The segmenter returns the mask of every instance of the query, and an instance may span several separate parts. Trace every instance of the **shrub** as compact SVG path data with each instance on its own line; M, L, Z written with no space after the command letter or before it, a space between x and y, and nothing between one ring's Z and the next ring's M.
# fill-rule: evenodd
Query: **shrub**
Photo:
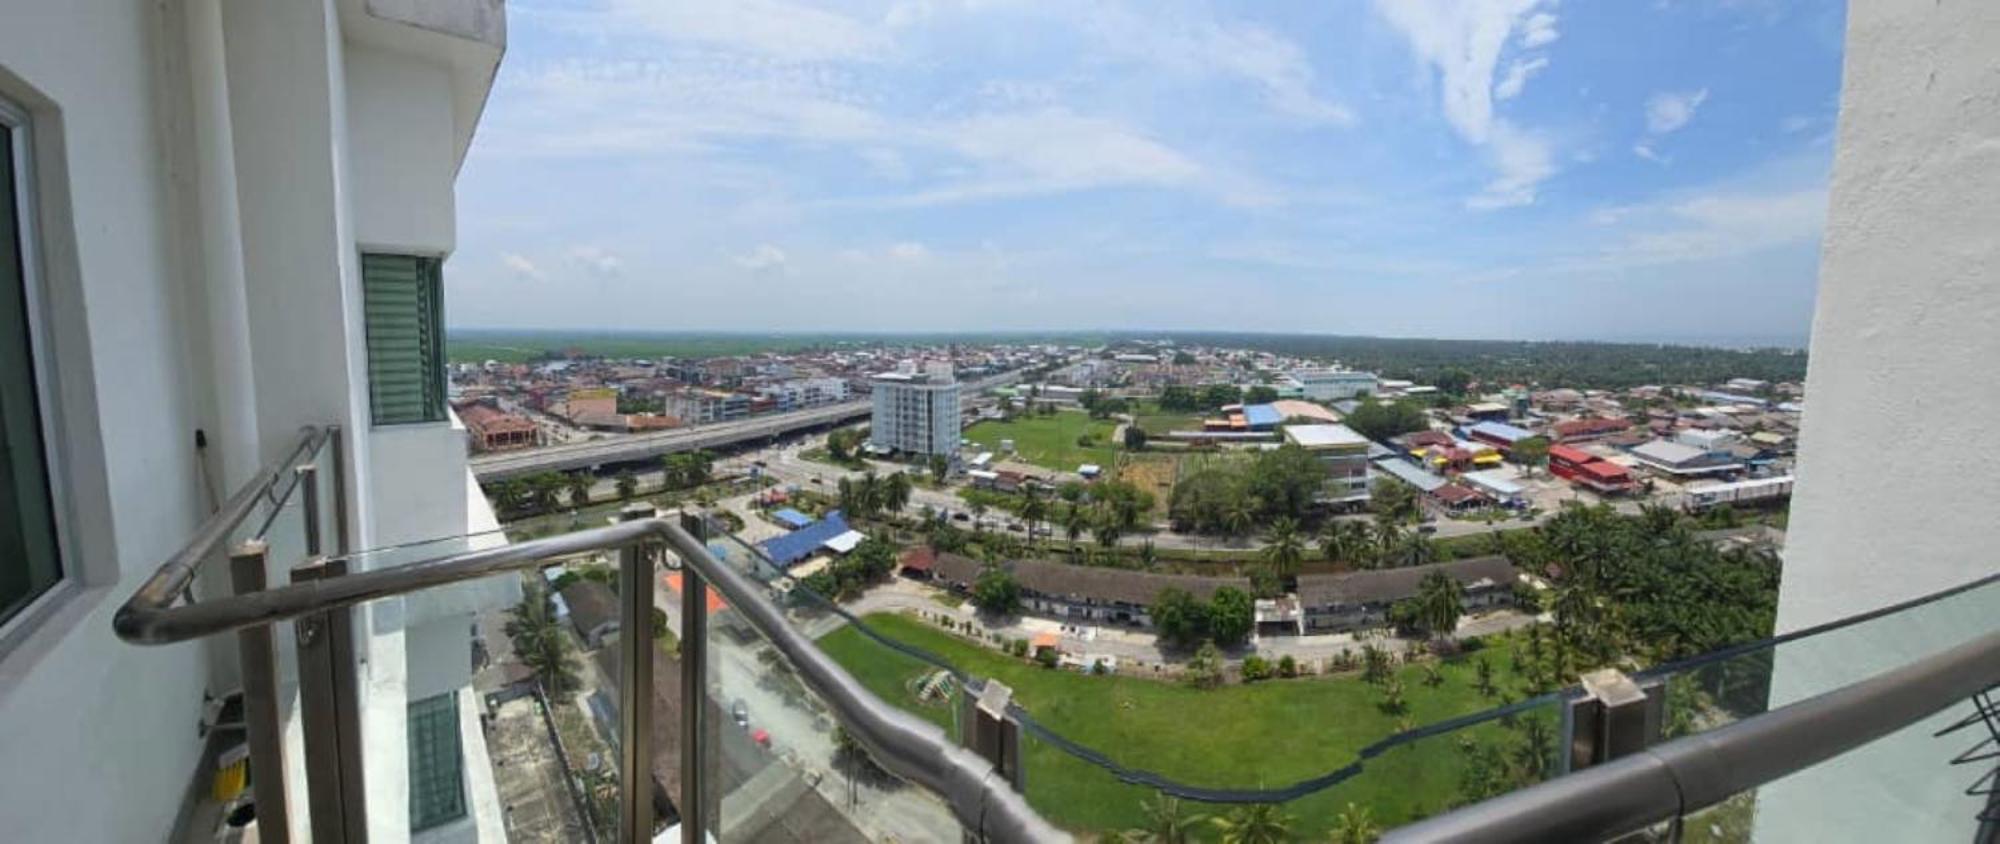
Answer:
M1108 669L1105 663L1101 658L1093 662L1091 673L1095 675L1104 675L1108 673Z
M1027 656L1029 643L1027 639L1014 639L1009 642L1008 649L1011 654L1017 657L1025 658Z
M1278 672L1280 676L1287 678L1297 677L1299 674L1299 667L1296 659L1290 655L1285 655L1278 660Z
M1056 649L1051 647L1044 647L1037 650L1035 655L1035 659L1043 668L1053 669L1057 666L1059 659Z
M1256 682L1271 677L1273 670L1270 664L1262 657L1254 654L1244 658L1241 668L1242 679L1245 683Z

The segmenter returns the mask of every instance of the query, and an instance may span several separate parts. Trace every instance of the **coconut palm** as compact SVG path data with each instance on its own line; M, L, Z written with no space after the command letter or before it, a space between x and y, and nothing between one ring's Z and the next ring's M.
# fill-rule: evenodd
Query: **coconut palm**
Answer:
M1151 844L1186 844L1195 840L1193 829L1206 820L1206 816L1185 812L1179 799L1157 792L1154 797L1143 802L1142 809L1146 819L1145 827L1126 831L1124 837L1129 841Z
M590 498L590 489L594 482L594 478L587 472L578 472L566 475L563 482L569 503L574 508L580 508L588 505Z
M1395 556L1397 564L1403 566L1415 566L1427 564L1437 560L1436 546L1423 533L1409 532L1403 535L1395 547Z
M1347 562L1360 565L1371 550L1368 524L1362 521L1334 519L1327 522L1323 528L1320 540L1321 551L1329 562Z
M1023 488L1023 499L1018 513L1026 524L1029 544L1033 543L1039 523L1047 516L1048 504L1038 485L1030 484Z
M907 473L898 471L888 477L884 490L884 504L886 509L895 512L900 512L907 506L911 498L913 487L912 481Z
M564 485L564 478L557 473L545 472L533 476L529 479L530 489L530 500L535 508L542 511L552 511L559 507L559 501Z
M532 670L545 691L550 694L559 694L577 687L578 677L570 657L571 643L564 633L547 593L535 590L509 611L503 630L513 644L517 657Z
M1072 503L1063 512L1063 526L1073 554L1079 538L1089 526L1090 522L1088 512L1085 508Z
M619 473L615 481L615 490L620 501L629 501L635 497L639 482L635 474L628 470Z
M1371 844L1380 838L1382 830L1376 823L1369 808L1350 802L1336 817L1332 832L1331 844Z
M1278 844L1289 840L1291 827L1294 819L1275 804L1249 804L1241 807L1224 816L1210 819L1210 823L1217 829L1219 840L1224 844Z
M1286 582L1288 589L1293 587L1293 581L1304 558L1304 545L1295 521L1289 517L1281 517L1272 524L1267 544L1262 553L1264 560L1270 564L1272 572Z

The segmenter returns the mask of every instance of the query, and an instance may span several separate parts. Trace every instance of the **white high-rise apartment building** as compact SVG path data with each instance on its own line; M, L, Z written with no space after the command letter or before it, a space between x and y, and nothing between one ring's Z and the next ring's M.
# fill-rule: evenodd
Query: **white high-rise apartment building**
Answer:
M261 467L287 457L308 425L332 433L316 459L329 518L318 523L324 550L370 549L492 528L492 513L467 471L466 432L445 405L440 266L455 247L454 182L506 44L499 0L185 0L178 2L0 0L0 427L0 761L0 837L10 841L138 842L215 840L215 818L184 814L216 772L201 724L205 697L243 686L236 634L141 646L114 634L113 612ZM354 606L347 660L364 700L357 715L364 788L341 799L372 841L499 841L505 831L471 679L473 613L515 600L511 576ZM290 794L290 841L308 840L300 744L326 735L302 726L296 640L330 628L276 625L277 700L287 768L254 774ZM272 521L265 579L272 588L291 582L301 546L299 497ZM211 557L191 585L198 600L230 592L230 565ZM352 573L412 560L380 553L349 558ZM260 811L267 842L280 833ZM229 543L256 531L255 517Z
M871 379L872 397L871 442L878 447L908 454L953 456L956 452L960 438L960 386L954 378L949 364L933 364L920 371L912 365L899 366L899 371L878 374Z

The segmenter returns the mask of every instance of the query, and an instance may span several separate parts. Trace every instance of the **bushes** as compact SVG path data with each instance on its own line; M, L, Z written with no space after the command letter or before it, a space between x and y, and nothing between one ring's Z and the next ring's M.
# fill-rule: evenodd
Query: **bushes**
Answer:
M1299 667L1295 658L1290 655L1285 655L1279 659L1277 668L1279 675L1285 678L1293 678L1299 676Z
M1053 669L1057 667L1059 660L1058 651L1052 647L1043 647L1036 650L1035 661L1046 669Z
M1241 667L1242 680L1246 683L1256 682L1272 677L1274 670L1270 663L1260 656L1253 654L1244 658Z

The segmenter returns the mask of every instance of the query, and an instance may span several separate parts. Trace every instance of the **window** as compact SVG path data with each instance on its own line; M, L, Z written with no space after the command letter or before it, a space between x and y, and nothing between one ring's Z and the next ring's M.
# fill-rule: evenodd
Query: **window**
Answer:
M412 831L421 831L465 816L466 809L461 780L462 763L458 706L455 693L450 692L409 704L407 717L409 772L410 821Z
M26 178L26 121L22 113L0 100L0 624L9 621L62 579L37 376L29 253Z
M387 254L363 254L362 273L371 404L374 424L383 425L440 421L445 418L445 389L441 273L441 258Z

